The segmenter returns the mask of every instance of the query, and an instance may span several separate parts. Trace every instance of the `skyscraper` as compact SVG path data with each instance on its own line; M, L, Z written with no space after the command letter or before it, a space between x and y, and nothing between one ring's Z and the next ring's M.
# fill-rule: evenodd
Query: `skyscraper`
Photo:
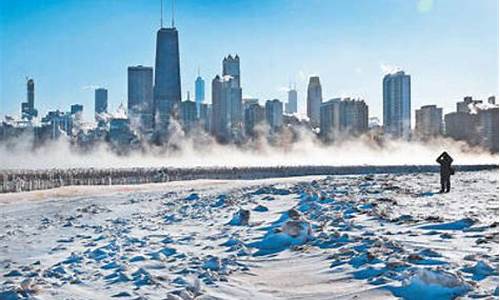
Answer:
M196 125L198 119L197 114L197 109L196 102L190 100L189 97L189 92L188 94L188 99L186 100L181 102L181 119L184 131L187 132L191 131Z
M320 126L320 108L322 101L322 90L319 77L317 76L313 76L309 78L307 94L307 116L309 117L311 126L316 127Z
M200 109L201 105L204 101L205 97L205 82L199 73L198 76L195 81L195 99L197 111L197 115L199 116L200 114Z
M256 136L256 132L255 127L259 124L263 122L265 120L266 114L265 108L258 104L258 101L257 103L253 103L248 105L245 109L245 131L247 135L248 136L252 137Z
M283 123L283 103L277 99L273 99L275 100L270 100L266 101L265 108L265 113L267 122L271 128L272 130L276 130L282 127Z
M78 113L82 113L83 111L83 105L79 104L73 104L72 106L71 104L70 111L72 115L74 115Z
M420 138L425 140L431 138L436 137L442 134L442 125L443 121L442 108L439 108L435 105L426 105L415 111L415 134Z
M494 153L498 153L499 149L499 107L495 105L494 107L490 107L486 109L482 109L478 110L477 115L478 134L480 137L480 145Z
M405 74L404 71L399 71L395 73L385 75L383 81L383 124L385 133L393 137L407 139L410 137L411 129L411 84L410 75Z
M144 132L152 130L153 126L154 113L153 106L153 68L142 66L134 66L128 67L128 113L132 127L138 128Z
M220 141L225 142L242 133L243 123L242 90L240 84L240 75L239 58L237 54L234 58L230 55L223 58L223 76L221 77L218 75L212 80L212 132Z
M212 103L213 107L212 116L212 132L220 141L224 142L228 141L242 129L242 91L234 77L228 76L221 77L217 75L212 82Z
M291 114L293 113L297 113L297 93L296 89L292 88L288 90L288 101L286 105L286 113Z
M223 76L227 76L228 75L234 78L238 87L242 86L241 85L240 80L240 63L239 56L236 54L234 58L230 55L229 55L223 59Z
M95 109L96 121L98 115L107 112L108 102L108 93L107 89L103 88L99 88L95 89Z
M340 98L336 98L323 103L321 106L321 111L320 134L322 138L328 141L333 141L339 138L349 136L357 136L367 131L368 129L368 107L363 100L352 100L348 98L341 100Z
M22 118L24 118L30 120L38 115L38 111L34 108L34 96L35 98L34 90L35 86L34 85L34 80L32 79L28 79L27 82L27 101L21 103L21 108Z
M181 99L181 88L179 52L178 32L172 21L172 28L160 28L157 33L155 69L154 88L155 125L155 130L159 132L167 132L170 117L178 117Z

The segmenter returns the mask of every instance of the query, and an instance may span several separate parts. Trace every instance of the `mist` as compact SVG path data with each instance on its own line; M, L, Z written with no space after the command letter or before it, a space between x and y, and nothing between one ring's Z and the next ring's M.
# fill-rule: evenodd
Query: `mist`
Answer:
M311 133L304 131L296 132L293 138L291 133L285 132L271 142L263 135L259 135L254 139L242 145L228 144L219 144L210 136L199 131L187 135L178 132L172 136L167 145L161 147L157 146L145 145L139 151L132 151L125 155L119 155L106 143L99 143L86 152L76 150L69 138L60 138L33 149L32 137L22 136L10 141L0 143L0 169L36 169L59 168L120 168L143 167L214 167L276 166L324 165L335 166L380 165L429 165L436 164L435 159L443 151L447 151L454 159L454 164L498 164L498 154L492 154L479 148L472 148L464 143L442 138L426 142L414 142L386 140L382 143L377 143L365 136L328 145L323 144Z

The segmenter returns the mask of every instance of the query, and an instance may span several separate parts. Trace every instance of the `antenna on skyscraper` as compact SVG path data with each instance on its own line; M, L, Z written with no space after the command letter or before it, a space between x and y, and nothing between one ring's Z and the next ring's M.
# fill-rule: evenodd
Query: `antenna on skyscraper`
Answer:
M200 68L198 65L197 74L198 72L198 78L200 75Z
M163 28L163 0L159 0L161 1L161 15L160 24L160 28Z
M175 26L174 19L175 21L175 0L172 0L172 28L176 27Z

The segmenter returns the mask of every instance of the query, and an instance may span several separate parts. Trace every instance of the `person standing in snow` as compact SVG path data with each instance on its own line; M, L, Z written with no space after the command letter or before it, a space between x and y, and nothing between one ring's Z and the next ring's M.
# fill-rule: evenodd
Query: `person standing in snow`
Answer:
M441 188L440 193L448 193L450 190L451 185L450 184L450 176L454 174L454 170L451 165L453 161L452 157L445 151L435 160L440 164L440 168Z

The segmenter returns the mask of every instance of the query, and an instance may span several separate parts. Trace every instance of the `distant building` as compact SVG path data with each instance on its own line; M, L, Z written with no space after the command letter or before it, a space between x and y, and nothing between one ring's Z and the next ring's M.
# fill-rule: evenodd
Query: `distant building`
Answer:
M322 90L319 77L313 76L309 78L307 94L307 115L310 120L310 124L314 127L318 127L320 124L320 109L322 101Z
M459 112L455 112L449 113L445 115L445 132L448 137L458 140L466 141L470 144L477 144L476 138L477 138L476 134L477 120L476 115L461 111Z
M286 113L290 114L297 113L297 91L294 89L289 89L288 94L288 101L285 106Z
M243 105L243 109L244 111L250 106L254 104L259 104L259 102L258 98L244 98L242 99Z
M266 121L268 123L272 130L276 130L281 128L283 124L283 103L277 99L273 99L275 100L270 100L266 101L265 108Z
M221 78L217 75L212 82L212 131L215 137L224 142L233 138L233 131L237 131L242 124L241 101L242 92L235 79L230 76L225 76Z
M173 26L170 28L160 28L157 33L154 85L153 97L154 101L155 130L162 136L167 132L170 118L177 118L181 100L181 87L180 68L178 30Z
M245 131L246 135L252 137L256 136L256 134L255 127L260 124L264 122L266 119L266 113L265 108L260 105L257 103L253 103L249 105L248 105L245 110Z
M493 152L499 152L499 110L498 106L485 109L478 110L477 115L478 136L480 137L479 144L483 147Z
M398 138L409 139L411 131L411 82L410 75L405 74L402 70L395 73L385 75L383 81L383 124L385 133L393 137Z
M198 76L195 81L195 100L197 109L197 113L199 117L200 115L201 105L204 101L205 99L205 82L202 77L198 74Z
M70 110L72 115L74 115L78 113L82 113L83 111L83 105L79 104L74 104L72 105L71 106L71 110Z
M203 128L208 132L210 131L211 117L211 112L210 105L206 103L201 103L199 113L199 122L202 128Z
M123 118L113 118L110 122L109 136L109 140L117 149L121 151L127 148L130 144L133 138L133 136L130 130L129 119Z
M453 112L445 115L445 126L446 136L458 140L464 141L473 146L480 146L493 152L498 152L498 147L499 126L498 122L499 112L498 106L495 102L494 96L488 97L488 104L483 104L483 100L474 100L469 96L462 101L457 103L457 112Z
M340 138L352 136L357 136L368 131L368 107L363 100L352 100L348 98L343 100L336 98L323 103L322 102L320 113L320 134L323 139L327 141L334 141Z
M46 128L50 133L49 135L51 139L57 139L63 134L68 136L72 136L73 122L73 117L71 113L65 113L58 110L54 111L49 111L42 119L42 126Z
M437 137L441 135L443 130L442 126L443 120L442 108L439 108L435 105L426 105L415 111L415 133L418 138L425 139L433 138Z
M217 75L212 81L212 120L211 129L213 134L219 141L226 142L238 136L242 133L243 119L242 90L240 84L240 77L239 58L237 54L234 58L230 55L223 59L223 77Z
M152 131L154 123L153 87L153 68L139 65L140 66L134 66L128 67L128 93L127 91L128 99L127 103L128 109L128 114L132 127L137 127L142 133Z
M95 109L96 121L97 119L97 115L99 115L103 113L107 113L108 105L108 93L107 89L103 88L98 88L96 89L95 90Z
M470 108L482 103L484 101L480 100L472 100L474 99L470 96L466 96L462 102L457 102L456 107L457 105L457 112L462 112L467 113L471 112Z
M238 55L237 54L234 58L230 55L226 56L228 57L224 57L223 62L223 74L222 72L223 77L228 75L232 77L235 81L237 86L241 88L240 75L240 60Z
M188 99L182 102L181 103L181 119L184 130L187 132L191 131L192 129L196 127L197 121L198 120L196 102L190 100L188 95Z
M34 92L35 87L34 80L32 79L28 79L27 82L27 101L22 103L21 104L21 108L22 118L24 119L31 120L36 117L38 116L38 112L35 108L34 106L35 90Z

